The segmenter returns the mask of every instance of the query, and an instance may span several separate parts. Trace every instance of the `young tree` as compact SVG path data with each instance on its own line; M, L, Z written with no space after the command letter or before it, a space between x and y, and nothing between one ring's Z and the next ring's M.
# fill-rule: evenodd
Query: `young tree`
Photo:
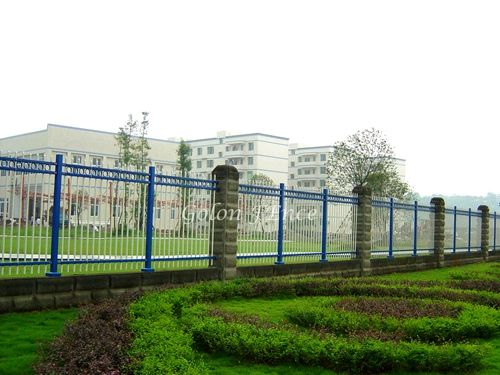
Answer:
M151 165L151 160L149 156L149 151L151 148L146 138L148 130L149 124L149 120L146 119L150 112L142 112L143 118L140 124L136 126L136 133L138 134L138 138L136 140L132 145L132 153L133 163L137 170L144 172L147 166Z
M151 148L146 137L149 125L149 121L147 120L148 112L142 112L143 119L136 129L137 129L138 137L134 143L132 149L133 164L138 171L144 172L147 166L151 165L151 160L149 156L149 151ZM147 204L147 186L143 184L138 185L136 190L137 198L134 204L134 217L139 228L144 229L145 223L145 215Z
M334 151L329 155L326 165L329 186L332 191L338 194L350 194L355 186L367 186L371 188L374 196L383 197L391 197L403 199L411 190L408 184L400 179L397 172L395 153L385 136L379 131L371 128L356 133L348 137L346 141L339 141L334 144Z
M177 156L178 170L180 177L189 177L190 172L192 169L191 150L191 146L188 144L181 138L181 140L177 149ZM179 190L180 210L179 212L180 218L178 222L179 226L179 232L181 236L185 235L186 229L184 221L182 216L189 203L189 199L190 195L189 189L181 187Z
M178 170L181 177L188 177L190 172L192 169L191 150L191 146L188 144L181 138L181 140L177 149L177 154L178 158L177 160L178 166Z
M78 191L77 192L73 194L73 200L72 204L74 207L75 213L77 217L77 226L79 226L81 221L81 216L84 211L88 209L90 202L89 192L86 190L78 189Z
M130 113L128 120L124 126L119 128L118 136L115 136L116 144L119 148L119 161L120 167L129 167L133 163L134 157L133 137L136 133L138 124L136 119L135 121Z
M120 127L117 136L115 136L116 144L119 149L119 168L128 169L133 166L137 171L143 172L147 166L151 163L149 156L149 151L151 148L146 137L148 129L149 123L147 119L149 112L142 112L143 119L140 124L129 114L128 120L123 127ZM128 208L131 210L130 220L135 220L138 227L142 229L144 222L144 213L145 209L144 205L147 198L145 194L145 187L141 185L137 190L137 198L131 207L123 207L118 220L118 226L124 225L126 230L129 212ZM124 195L123 204L127 206L131 198L130 183L125 182L123 187ZM120 190L119 186L119 182L116 182L113 202L111 202L115 207L119 199L118 194Z
M255 218L254 222L260 222L261 230L264 234L266 231L264 223L267 223L269 218L274 214L273 209L273 202L271 197L263 195L256 195L252 206L252 213ZM253 175L250 181L250 184L267 187L275 187L275 183L270 177L262 173L258 173Z

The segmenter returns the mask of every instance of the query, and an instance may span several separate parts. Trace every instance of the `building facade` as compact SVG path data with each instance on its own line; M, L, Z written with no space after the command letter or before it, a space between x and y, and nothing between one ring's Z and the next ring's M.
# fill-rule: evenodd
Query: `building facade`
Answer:
M326 164L329 156L334 150L334 146L308 146L295 143L289 145L289 167L288 186L295 188L322 188L327 187L327 176ZM395 163L398 175L403 182L405 178L406 163L404 159L396 158Z

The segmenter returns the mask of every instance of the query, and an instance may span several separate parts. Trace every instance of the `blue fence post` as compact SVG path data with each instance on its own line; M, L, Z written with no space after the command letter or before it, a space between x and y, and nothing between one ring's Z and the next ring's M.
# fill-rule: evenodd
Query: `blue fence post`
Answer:
M58 258L59 233L60 211L61 198L62 180L62 171L63 157L61 154L57 154L56 157L55 175L54 184L54 195L52 215L51 249L50 272L46 272L46 276L53 277L57 277L61 276L61 273L57 272Z
M327 245L327 241L328 213L327 211L328 207L328 192L326 188L323 191L323 205L322 228L322 240L321 257L320 262L328 262L327 257L326 259Z
M458 207L454 206L453 223L453 230L452 249L452 253L456 253L456 247L457 229L457 208Z
M284 264L283 259L283 232L284 206L284 199L285 188L284 183L280 183L279 192L279 203L278 226L278 244L277 251L278 255L275 264Z
M394 258L393 253L393 230L394 222L393 224L394 218L394 201L392 197L390 199L389 224L389 243L388 245L389 249L389 253L388 258Z
M413 252L412 256L418 256L417 250L418 248L418 243L417 245L418 237L418 233L417 235L418 227L418 202L416 199L414 202L414 215L413 242Z
M148 195L146 213L146 254L145 267L140 271L147 272L152 272L155 270L151 267L152 251L153 218L154 202L154 190L155 170L155 166L149 166L149 179L147 187L147 191Z

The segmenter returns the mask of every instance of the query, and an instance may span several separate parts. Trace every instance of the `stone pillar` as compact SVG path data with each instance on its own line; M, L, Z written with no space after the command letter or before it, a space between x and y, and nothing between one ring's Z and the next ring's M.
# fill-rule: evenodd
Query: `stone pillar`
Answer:
M481 221L481 238L480 242L483 259L484 261L488 261L489 242L490 238L489 228L490 224L489 217L489 207L485 205L479 205L478 210L482 212Z
M430 204L435 206L434 221L433 225L434 235L434 252L436 259L436 264L437 268L441 268L445 266L444 256L445 238L445 202L443 198L437 197L432 198Z
M366 276L371 275L371 242L372 202L372 195L371 188L364 186L358 186L353 189L353 193L358 195L359 204L357 210L356 235L356 258L361 260L361 276Z
M218 165L212 172L212 178L218 182L212 209L214 230L210 242L213 247L213 253L216 258L213 263L213 267L219 268L219 279L222 281L236 277L237 232L238 220L239 213L238 208L239 172L234 166L224 165Z

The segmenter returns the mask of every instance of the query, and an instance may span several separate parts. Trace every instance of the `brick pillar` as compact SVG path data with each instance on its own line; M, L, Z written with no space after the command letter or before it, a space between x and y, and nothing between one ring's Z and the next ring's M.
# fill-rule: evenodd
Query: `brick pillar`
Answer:
M239 210L238 212L238 204L239 172L234 166L224 165L218 165L212 172L212 178L218 181L214 202L212 207L214 231L211 240L211 244L213 247L213 253L216 258L213 263L213 267L219 268L219 279L223 281L227 279L236 278L237 231Z
M481 249L483 256L484 261L488 261L489 242L490 238L489 228L490 224L489 217L489 207L485 205L479 205L478 210L482 212L481 221Z
M371 241L372 201L372 195L371 188L364 186L358 186L353 189L353 193L358 195L359 204L357 209L356 236L356 258L361 260L361 276L371 275Z
M434 221L433 225L434 235L434 252L436 259L436 264L437 268L441 268L445 266L444 258L445 236L445 202L443 198L437 197L432 198L430 203L435 206Z

